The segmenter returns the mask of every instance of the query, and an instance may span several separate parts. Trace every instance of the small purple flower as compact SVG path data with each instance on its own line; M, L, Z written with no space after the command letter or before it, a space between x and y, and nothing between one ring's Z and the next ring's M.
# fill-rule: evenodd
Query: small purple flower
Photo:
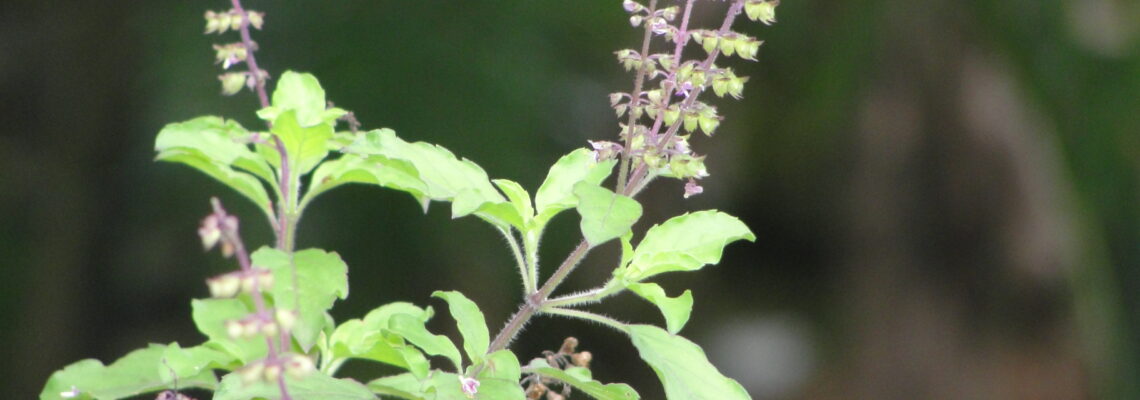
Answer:
M684 198L688 198L694 195L699 194L703 192L703 187L699 186L694 179L690 178L684 187Z
M480 382L475 379L471 378L465 377L460 376L459 379L461 384L462 390L468 398L474 398L474 396L478 391L478 387L480 386Z
M680 96L684 96L686 98L690 97L690 93L693 89L693 84L689 81L683 81L677 90L676 95Z

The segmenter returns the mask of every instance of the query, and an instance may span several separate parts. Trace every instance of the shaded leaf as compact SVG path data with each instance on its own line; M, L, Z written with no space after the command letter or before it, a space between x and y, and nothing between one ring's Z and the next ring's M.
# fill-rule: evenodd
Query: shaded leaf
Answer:
M325 313L330 309L337 298L344 299L348 294L347 266L335 252L331 253L318 249L309 249L298 251L290 255L279 250L267 247L263 247L251 255L252 263L256 266L267 268L273 271L274 286L269 292L273 297L275 306L280 309L295 310L298 314L298 319L292 330L293 335L304 351L309 351L315 343L326 322Z
M589 369L578 367L572 367L565 370L552 367L543 359L535 359L527 366L528 372L535 373L543 377L554 379L565 383L577 390L599 400L621 400L640 399L639 394L629 385L621 383L604 384L592 379Z
M431 334L426 328L423 321L407 314L395 314L389 320L388 330L404 338L430 355L440 355L449 358L457 370L462 366L461 357L458 350L451 340L445 336Z
M424 395L422 392L422 383L418 378L410 373L405 373L401 374L379 378L371 381L366 385L373 391L378 394L398 397L403 399L416 400L424 400Z
M238 298L228 299L193 299L192 304L192 317L199 331L206 335L209 339L206 345L229 353L245 364L266 357L267 349L265 340L261 337L241 339L234 339L229 336L225 327L225 322L229 320L237 320L245 317L255 312L254 308L248 301L247 295Z
M301 400L316 399L327 400L370 400L378 398L368 387L352 379L339 379L321 373L313 372L300 379L286 378L286 386L292 399ZM258 398L277 399L281 397L278 382L257 382L245 384L238 373L230 373L223 378L213 398L215 400L245 400Z
M448 302L450 313L457 323L458 328L463 339L463 347L472 364L480 363L488 348L490 342L488 329L482 312L475 303L456 291L436 291L432 295Z

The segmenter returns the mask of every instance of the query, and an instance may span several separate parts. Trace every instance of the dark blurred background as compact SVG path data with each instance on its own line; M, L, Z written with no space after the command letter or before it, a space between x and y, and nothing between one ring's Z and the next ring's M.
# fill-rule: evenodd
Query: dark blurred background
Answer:
M660 181L642 196L649 224L691 210L717 208L741 217L757 233L757 242L732 244L720 266L660 278L671 294L692 287L697 308L683 334L702 344L713 361L760 399L1140 399L1140 164L1140 2L1132 0L924 0L784 1L775 26L739 23L737 27L766 41L757 62L721 61L751 78L742 101L715 100L726 119L714 138L695 138L695 150L709 155L705 194L684 201L676 181ZM214 195L241 216L247 243L254 247L272 241L262 218L244 199L186 166L153 163L153 138L164 124L207 114L224 115L256 128L254 95L220 96L211 44L236 41L236 35L202 36L205 9L228 10L228 2L19 0L0 3L0 312L1 398L33 398L52 371L84 357L110 361L149 342L200 343L189 317L190 298L207 296L204 278L234 267L215 253L203 253L194 230ZM286 69L314 72L336 105L353 110L366 128L392 127L405 139L435 142L479 163L493 176L513 179L534 191L555 159L591 139L615 138L618 127L605 95L630 89L632 78L617 65L611 52L640 43L618 1L316 1L283 3L249 0L246 7L267 12L265 30L255 33L260 64L276 76ZM298 246L337 250L350 266L351 296L332 311L338 320L359 317L377 305L400 300L446 308L428 297L434 289L458 289L481 304L493 329L502 325L520 298L511 256L494 231L473 218L449 220L449 205L437 204L424 216L408 195L371 187L348 187L320 197L302 222ZM600 326L540 317L513 347L525 360L573 335L595 355L594 373L601 381L630 381L646 399L663 398L659 383L622 336ZM545 239L546 274L579 240L574 216L562 216ZM590 256L566 289L585 288L604 282L617 254L612 245ZM625 320L662 323L654 307L625 294L596 308ZM715 25L726 3L701 0L698 25ZM345 372L363 378L383 371L363 363L349 363ZM443 312L431 328L453 333L452 321Z

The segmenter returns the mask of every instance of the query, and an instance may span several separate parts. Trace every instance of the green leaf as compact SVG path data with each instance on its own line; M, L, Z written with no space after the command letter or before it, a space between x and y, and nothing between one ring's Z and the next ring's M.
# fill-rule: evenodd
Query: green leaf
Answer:
M163 382L172 383L177 380L180 385L184 377L203 375L208 375L208 379L216 386L216 379L211 371L215 369L222 369L231 370L240 366L232 355L203 345L182 349L178 343L171 343L164 351L162 357L165 361L160 367L158 372Z
M330 336L330 357L335 359L356 358L374 360L407 369L416 376L422 378L427 376L429 365L425 356L412 346L405 344L403 338L393 334L385 334L391 315L402 314L409 315L422 323L431 318L432 312L407 303L398 302L379 307L370 312L363 320L355 319L343 322Z
M514 353L508 350L499 350L487 356L484 360L488 365L479 373L477 378L481 380L491 378L517 382L521 377L521 368L518 360Z
M564 370L552 367L544 359L535 359L528 366L528 372L536 373L543 377L557 380L563 382L584 393L596 399L603 400L619 400L640 399L639 395L633 388L626 384L617 383L613 384L603 384L592 379L589 369L578 367L571 367Z
M265 357L267 353L266 341L262 338L233 339L229 336L225 327L225 321L241 319L255 312L254 307L250 304L247 295L238 298L228 299L193 299L192 304L192 317L199 331L206 335L209 339L207 346L215 347L229 353L245 364Z
M118 399L169 388L173 385L165 383L159 374L163 355L168 346L153 344L146 348L134 351L106 366L98 360L88 359L74 363L52 374L40 395L40 399ZM205 371L200 374L179 377L179 386L183 388L197 387L210 389L215 386L216 381L211 371ZM79 394L69 397L64 394Z
M156 138L155 149L158 153L156 160L179 163L190 166L227 185L252 201L269 216L273 215L271 202L265 188L258 178L272 183L275 175L263 158L249 149L242 141L248 140L249 133L234 121L226 121L218 117L206 116L179 123L170 124L163 128Z
M550 169L546 178L535 194L535 207L537 211L536 222L540 225L544 225L555 215L564 210L576 207L579 202L573 191L575 185L580 182L587 182L592 184L599 185L611 174L616 161L610 160L598 163L595 159L592 151L584 148L580 148L560 158Z
M307 127L322 124L335 125L336 119L344 115L347 111L337 108L326 108L326 94L316 78L312 74L290 71L285 71L278 81L272 97L272 105L257 112L260 118L269 121L276 121L280 114L291 110L296 113L298 121L302 127Z
M452 213L453 219L477 212L485 203L505 203L506 201L490 182L485 171L476 164L466 159L461 160L445 148L424 142L409 143L402 140L390 129L368 131L359 135L354 143L342 150L347 153L369 155L378 155L409 162L418 171L418 176L426 188L425 195L432 200L453 202ZM397 186L393 189L404 190Z
M203 116L191 120L178 123L169 124L162 129L156 138L155 147L159 160L163 159L163 153L172 150L180 150L186 152L195 152L210 161L243 169L268 182L274 182L274 174L267 162L251 150L248 145L251 134L236 121L228 120L215 116Z
M631 226L638 220L642 212L642 207L638 202L626 196L619 195L607 189L588 182L580 182L574 186L573 194L580 200L577 209L582 218L580 225L584 236L591 246L596 246L625 234L630 231Z
M404 338L430 355L442 355L449 359L458 371L462 366L461 357L457 348L450 339L443 335L433 335L425 328L424 321L407 314L395 314L389 320L388 330Z
M270 292L277 308L295 310L298 314L298 319L292 330L293 335L304 351L311 349L325 325L325 312L330 309L337 298L344 299L348 294L347 266L335 252L329 253L319 249L309 249L298 251L290 255L281 251L267 247L263 247L251 255L252 263L256 266L267 268L274 272L274 285Z
M521 223L515 226L521 231L527 230L525 224L534 218L534 210L529 193L518 183L507 179L496 179L492 182L506 195L518 216Z
M403 399L416 400L423 400L425 395L422 391L422 383L418 378L410 373L405 373L379 378L371 381L366 385L376 394L395 396Z
M709 362L704 352L699 346L680 336L673 335L658 327L649 325L628 325L627 329L634 345L638 350L641 358L649 364L662 382L668 399L677 400L722 400L751 399L749 395L738 382L721 374L719 370Z
M681 330L688 320L692 310L693 300L692 295L690 290L685 290L680 296L674 297L668 297L663 288L655 283L632 283L627 286L630 290L654 304L660 309L665 319L669 333L675 334Z
M459 331L464 340L463 347L472 364L479 364L486 353L489 345L489 332L483 314L476 304L457 291L436 291L432 295L448 302L450 315L456 320Z
M362 156L351 154L347 154L338 159L324 162L317 167L311 179L310 188L305 195L305 200L301 203L306 204L318 195L324 192L341 185L351 183L359 183L370 184L397 189L412 194L420 204L426 201L426 185L419 179L417 170L407 161L392 159L382 156Z
M718 211L708 210L674 217L664 223L650 228L635 250L629 266L622 271L623 278L631 282L636 282L661 273L673 271L690 271L699 269L706 265L719 263L724 247L730 243L742 239L754 241L756 237L739 219Z
M321 373L313 372L300 379L286 378L286 386L291 398L301 400L315 399L330 400L370 400L378 398L368 387L352 379L339 379ZM278 382L260 382L245 384L238 373L232 373L224 376L214 396L213 400L245 400L257 398L272 399L277 399L281 397Z
M281 112L274 121L270 132L280 139L288 155L291 177L295 179L309 172L321 162L328 154L328 142L333 136L333 125L322 123L310 126L305 126L299 123L297 114L292 110ZM258 149L266 160L276 168L280 168L280 156L273 141L258 145Z

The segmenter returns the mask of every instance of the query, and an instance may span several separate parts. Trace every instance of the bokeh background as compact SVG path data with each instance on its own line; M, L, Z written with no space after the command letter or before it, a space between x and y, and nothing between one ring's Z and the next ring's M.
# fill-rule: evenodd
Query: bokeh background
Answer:
M670 293L693 288L697 307L683 334L704 346L710 358L758 399L1140 399L1140 15L1135 0L784 0L774 27L739 23L738 28L765 40L758 62L726 61L749 80L743 101L714 100L726 117L716 137L695 139L695 150L709 155L705 194L685 200L679 182L659 181L642 198L649 223L691 210L717 208L741 217L757 234L757 242L732 244L720 266L661 278ZM189 300L207 295L204 278L234 267L215 253L203 253L194 231L214 195L242 217L249 245L270 243L270 231L246 201L186 166L153 163L153 138L164 124L216 113L259 127L252 94L220 97L211 45L237 39L202 35L205 9L228 9L228 2L19 0L0 3L0 351L0 398L33 398L52 371L81 358L113 359L149 342L200 343L189 317ZM617 65L611 52L639 44L618 1L331 1L275 2L248 0L247 7L268 12L265 30L255 33L260 63L275 76L287 68L315 73L336 105L353 110L366 128L391 127L406 139L438 143L481 164L493 176L513 179L534 190L556 158L592 139L614 138L618 127L605 95L630 88L632 78ZM492 230L473 218L449 220L448 205L436 205L425 216L407 195L370 187L348 187L322 196L302 222L298 245L338 251L350 266L351 296L332 311L339 320L355 317L380 304L399 300L444 307L428 297L434 289L458 289L482 304L492 327L501 326L520 298L510 254ZM663 398L655 377L624 338L606 328L564 319L539 318L513 347L526 359L575 335L595 356L594 375L604 381L629 381L648 399ZM591 255L566 287L585 288L604 282L617 253L608 247ZM563 216L548 233L543 255L548 265L561 259L577 241L575 217ZM625 320L662 323L654 307L625 294L597 309ZM714 25L726 3L700 0L697 25ZM363 377L385 371L363 363L347 365L346 373ZM446 314L431 327L453 333Z

